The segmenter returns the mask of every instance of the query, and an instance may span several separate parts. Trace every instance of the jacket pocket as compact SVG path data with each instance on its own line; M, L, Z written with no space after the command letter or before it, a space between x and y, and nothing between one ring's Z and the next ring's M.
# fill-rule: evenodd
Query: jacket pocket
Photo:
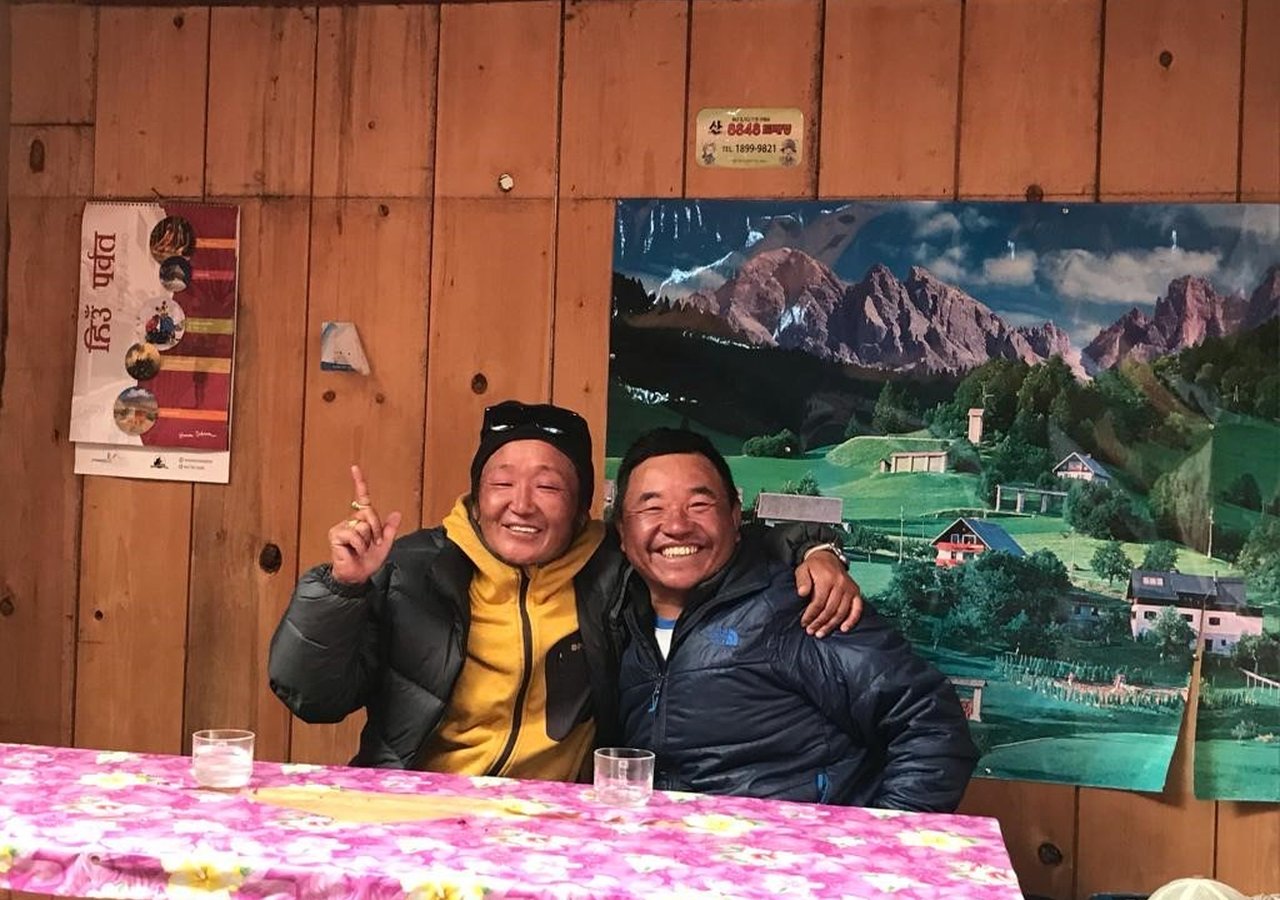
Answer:
M588 663L581 633L576 631L555 643L547 653L545 667L547 701L545 725L547 736L554 741L561 741L579 724L588 720L592 713Z

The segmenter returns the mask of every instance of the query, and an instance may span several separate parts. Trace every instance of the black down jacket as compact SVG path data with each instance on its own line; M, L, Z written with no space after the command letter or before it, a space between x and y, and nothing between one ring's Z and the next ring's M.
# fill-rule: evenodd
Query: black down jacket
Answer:
M348 586L333 580L326 564L304 574L271 643L269 658L270 687L295 715L309 723L336 723L363 706L369 714L352 765L393 768L415 768L418 756L442 719L464 660L470 618L469 587L475 569L470 560L441 527L421 530L396 540L387 562L365 586ZM615 596L622 569L616 542L607 538L574 579L578 617L589 674L589 694L582 697L596 720L598 741L612 742L616 734L616 659L604 633L604 612L609 598Z
M620 699L625 743L655 751L655 788L919 811L952 811L959 802L978 757L958 697L944 676L918 655L886 619L868 606L853 630L817 639L807 635L797 620L804 601L796 596L792 573L784 567L739 552L719 575L698 589L676 624L669 657L664 663L654 636L654 619L646 587L632 571L610 617L623 625L630 638L621 658Z

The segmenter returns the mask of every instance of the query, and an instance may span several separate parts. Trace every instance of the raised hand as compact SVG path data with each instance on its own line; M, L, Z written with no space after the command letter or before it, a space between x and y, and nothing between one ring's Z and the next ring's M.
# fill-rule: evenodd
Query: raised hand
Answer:
M331 549L331 563L332 577L339 582L350 584L364 584L385 562L401 522L401 512L392 512L383 521L373 505L362 471L358 465L351 465L354 491L351 516L329 529L328 536Z

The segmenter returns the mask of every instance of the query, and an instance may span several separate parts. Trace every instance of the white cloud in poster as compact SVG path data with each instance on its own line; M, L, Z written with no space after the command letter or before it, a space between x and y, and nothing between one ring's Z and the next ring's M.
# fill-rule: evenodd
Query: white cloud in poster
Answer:
M1016 287L1026 287L1035 284L1038 258L1034 251L1024 251L1012 257L1004 255L983 260L980 269L970 268L967 262L965 248L953 245L940 255L931 258L926 254L917 252L916 256L924 267L942 280L952 284L972 286L998 285Z
M996 284L1012 286L1029 286L1035 283L1037 264L1037 253L1025 251L1014 256L1001 256L984 260L982 274L976 281L981 284Z
M955 235L963 229L958 217L950 212L941 212L922 220L918 225L915 237L924 238Z
M1244 238L1251 238L1263 244L1274 244L1280 241L1280 206L1273 204L1202 204L1198 205L1157 205L1135 207L1138 219L1155 225L1168 235L1175 227L1183 237L1183 241L1203 233L1205 229L1237 234Z
M995 222L991 219L985 216L976 207L966 207L962 210L961 217L961 221L964 228L970 232L976 232L985 230L994 226Z
M1149 303L1166 292L1170 280L1187 275L1212 276L1218 271L1220 256L1215 252L1190 252L1162 247L1147 251L1128 251L1105 255L1081 249L1074 249L1052 253L1044 257L1044 274L1063 297L1086 299L1097 302L1122 304Z
M954 284L969 280L965 262L965 249L960 246L951 246L939 256L923 261L923 266L927 269L936 277L946 282Z

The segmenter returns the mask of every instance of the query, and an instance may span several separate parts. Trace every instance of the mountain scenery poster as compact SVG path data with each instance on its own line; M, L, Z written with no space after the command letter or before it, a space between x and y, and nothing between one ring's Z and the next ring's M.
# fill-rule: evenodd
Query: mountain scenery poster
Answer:
M1280 800L1280 205L1216 205L687 200L620 200L616 214L606 471L610 478L629 442L655 425L685 426L706 434L729 460L747 515L771 522L820 521L839 528L862 590L957 687L981 750L980 776L1161 791L1200 655L1196 779L1200 796Z

